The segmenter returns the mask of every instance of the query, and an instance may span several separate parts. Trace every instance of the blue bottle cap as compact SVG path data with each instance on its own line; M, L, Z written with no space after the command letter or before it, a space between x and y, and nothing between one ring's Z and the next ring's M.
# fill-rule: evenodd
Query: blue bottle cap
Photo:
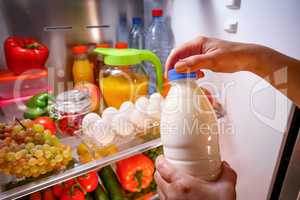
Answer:
M197 76L196 72L186 73L177 73L175 69L171 69L173 70L169 70L168 73L168 77L169 81L172 81L182 79L193 78L197 78Z
M132 19L132 23L135 25L141 25L142 23L142 19L139 17L133 17Z

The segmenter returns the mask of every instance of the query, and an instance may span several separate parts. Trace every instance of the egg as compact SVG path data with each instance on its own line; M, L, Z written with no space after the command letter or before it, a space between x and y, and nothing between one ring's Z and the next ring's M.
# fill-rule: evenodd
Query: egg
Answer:
M122 103L120 107L119 112L121 115L126 115L128 116L130 112L132 112L134 108L135 107L133 103L129 101L125 101L127 102Z
M150 103L147 107L147 115L155 120L155 121L159 121L160 119L161 112L161 108L160 103L156 102L152 102L154 103Z
M151 124L152 123L152 119L150 117L136 109L135 109L130 113L129 118L129 120L132 124L139 129L144 129L148 127L150 123Z
M83 133L86 134L90 135L88 133L88 131L87 131L91 124L93 124L97 121L101 119L101 118L98 114L94 113L90 113L84 116L86 117L83 118L82 125Z
M135 107L138 111L143 113L146 114L147 106L149 105L149 101L146 97L142 96L144 97L140 97L136 100L135 105Z
M163 99L163 98L160 93L152 93L154 94L150 95L149 99L149 103L152 104L160 104Z
M94 124L92 125L90 131L92 131L92 135L95 140L99 143L104 146L111 143L114 139L115 137L115 133L112 131L111 130L109 125L103 120L99 120Z
M116 114L112 120L111 127L113 131L117 134L122 136L126 136L133 135L135 131L135 129L132 123L129 121L127 116L126 115L118 114L117 115Z
M118 110L116 108L112 107L109 107L105 109L102 114L102 118L106 123L110 124L113 118L117 113L118 115Z

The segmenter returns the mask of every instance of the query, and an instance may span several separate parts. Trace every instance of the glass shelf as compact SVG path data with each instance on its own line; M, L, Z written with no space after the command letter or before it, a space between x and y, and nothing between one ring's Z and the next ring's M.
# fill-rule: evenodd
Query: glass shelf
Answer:
M118 146L119 152L113 155L109 156L103 158L98 160L94 160L86 164L82 164L76 163L73 168L68 169L44 178L39 179L29 183L10 189L6 191L2 191L0 194L0 200L10 200L19 198L27 195L34 192L47 188L56 184L67 180L87 173L91 171L98 170L102 167L109 165L117 161L148 150L157 147L161 145L161 141L158 135L155 139L151 138L136 137L136 138L121 146ZM70 139L66 139L70 141L63 141L63 143L68 143L74 146L82 141L76 137ZM0 182L4 182L1 179Z

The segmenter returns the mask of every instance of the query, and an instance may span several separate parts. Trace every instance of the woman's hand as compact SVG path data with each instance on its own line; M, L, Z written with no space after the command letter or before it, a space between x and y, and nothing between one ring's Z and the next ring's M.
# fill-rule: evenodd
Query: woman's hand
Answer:
M183 199L191 200L195 199L222 200L232 200L236 198L235 185L236 185L237 175L229 165L225 162L223 162L222 167L222 171L220 176L218 180L209 182L186 174L179 171L174 168L169 162L165 160L163 156L157 157L157 171L155 174L155 178L158 188L158 193L161 200L185 200Z
M166 62L165 74L165 78L167 78L167 73L169 69L174 67L178 73L182 73L194 71L201 69L209 69L216 72L229 72L229 73L241 71L249 71L269 81L273 86L282 91L287 88L287 93L283 93L298 105L300 105L300 95L299 91L300 85L300 61L282 54L270 48L261 45L241 43L226 41L213 38L204 37L200 37L190 41L175 49L171 52ZM284 86L282 86L283 83L274 79L274 73L277 72L277 76L280 70L286 68L287 73L281 75L280 80L287 80Z

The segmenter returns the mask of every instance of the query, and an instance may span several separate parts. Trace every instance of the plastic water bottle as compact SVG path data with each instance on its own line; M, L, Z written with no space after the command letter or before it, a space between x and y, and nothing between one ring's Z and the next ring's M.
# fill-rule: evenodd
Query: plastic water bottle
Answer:
M161 114L160 133L166 159L178 169L183 171L188 174L208 180L213 180L217 178L220 172L221 166L221 161L219 151L219 143L218 138L219 128L215 112L205 94L196 83L196 73L184 74L177 74L175 70L169 70L168 75L171 85L170 90L166 98Z
M163 67L169 54L174 45L173 43L174 43L172 35L173 35L171 30L165 20L163 16L163 10L161 9L153 9L152 12L152 22L148 28L145 39L146 39L146 48L150 50L156 54L161 60Z
M142 19L139 17L134 17L132 20L132 27L129 34L129 47L132 48L140 49L144 49L145 46L144 41L144 32L143 28Z
M127 23L126 15L125 14L121 14L119 18L119 22L117 27L116 36L116 41L119 42L124 42L128 43L129 31Z
M157 8L152 10L152 22L148 28L146 33L145 40L146 49L148 49L155 53L160 59L163 67L170 52L174 45L174 39L173 34L171 29L166 22L163 16L163 10L161 9L157 9ZM156 76L154 71L152 67L147 66L148 74L150 74L150 77L151 83L149 87L149 94L153 94L156 90L155 86L156 80ZM163 69L164 71L164 66Z

